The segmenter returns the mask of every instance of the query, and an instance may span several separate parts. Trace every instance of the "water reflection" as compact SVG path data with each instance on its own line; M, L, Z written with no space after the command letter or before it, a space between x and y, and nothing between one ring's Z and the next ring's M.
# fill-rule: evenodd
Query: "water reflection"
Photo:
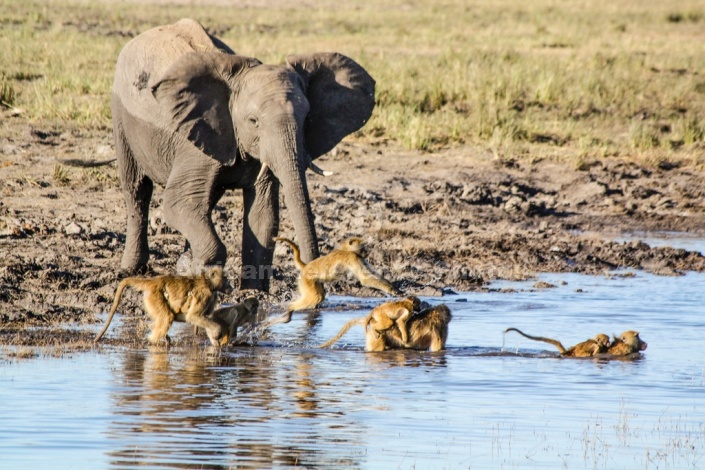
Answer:
M319 423L334 415L338 427L343 426L346 442L355 446L355 436L364 434L365 429L356 422L344 419L344 413L335 411L341 400L330 394L318 394L317 378L323 374L316 370L315 354L304 352L298 354L270 349L271 354L258 354L248 348L225 354L196 348L179 352L155 348L148 351L124 350L120 366L115 369L115 385L111 394L114 418L107 429L107 437L115 442L115 450L109 452L111 466L120 468L148 465L166 465L177 468L229 468L235 465L239 467L260 468L276 463L286 466L317 465L328 460L329 450L341 436L327 431L325 427L305 423ZM358 460L334 457L328 464L359 466ZM292 433L284 438L280 435L288 426ZM294 421L293 426L282 421Z

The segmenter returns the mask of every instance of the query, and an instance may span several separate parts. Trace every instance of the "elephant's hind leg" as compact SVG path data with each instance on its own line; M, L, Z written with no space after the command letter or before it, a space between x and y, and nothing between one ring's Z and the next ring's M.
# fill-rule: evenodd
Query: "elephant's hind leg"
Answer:
M127 223L126 240L125 247L121 263L121 269L129 274L139 273L145 269L149 260L148 239L148 213L153 190L153 181L143 174L136 164L134 158L124 135L118 125L115 125L115 141L120 181L126 205Z

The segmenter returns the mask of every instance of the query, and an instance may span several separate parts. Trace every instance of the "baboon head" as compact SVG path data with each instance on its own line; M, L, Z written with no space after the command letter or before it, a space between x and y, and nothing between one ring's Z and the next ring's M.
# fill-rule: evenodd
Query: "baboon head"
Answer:
M361 238L357 237L351 237L346 240L340 245L339 249L356 253L360 257L366 258L368 254L365 241Z
M629 346L632 351L642 351L647 349L648 344L639 338L639 332L631 330L622 333L619 338L622 342Z
M232 287L227 279L224 274L223 268L219 266L214 266L209 268L205 271L204 276L207 282L214 291L220 292L226 294L230 294L232 291Z

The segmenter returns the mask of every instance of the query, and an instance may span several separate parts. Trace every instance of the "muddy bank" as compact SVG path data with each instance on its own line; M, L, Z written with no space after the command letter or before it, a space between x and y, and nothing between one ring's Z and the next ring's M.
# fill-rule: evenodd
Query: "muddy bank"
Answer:
M621 267L666 275L705 270L705 258L698 253L672 248L653 248L640 241L615 242L622 232L663 230L688 232L705 237L705 172L687 167L646 168L625 160L606 159L578 169L551 161L532 162L496 160L483 150L468 147L435 154L410 153L384 146L344 143L333 153L318 160L319 165L336 173L328 178L308 175L322 253L327 252L349 234L367 237L372 247L370 263L406 293L421 295L450 295L452 291L485 290L494 279L528 279L540 272L576 272L601 275ZM114 165L80 169L60 163L71 158L107 160L114 156L110 132L78 133L33 128L17 123L0 147L0 343L32 343L20 333L29 325L96 323L96 314L107 310L113 295L124 241L125 211ZM217 206L213 219L230 252L226 271L237 286L240 266L242 204L239 192L228 193ZM150 220L151 267L157 272L172 272L185 244L183 238L163 224L158 208L159 190L155 194ZM279 311L294 292L297 273L287 247L277 246L271 294L262 296L268 310ZM349 280L329 285L329 293L375 296L380 295ZM121 310L138 314L139 297L129 293ZM295 234L284 208L279 233L290 238ZM241 292L224 301L234 301L245 294Z

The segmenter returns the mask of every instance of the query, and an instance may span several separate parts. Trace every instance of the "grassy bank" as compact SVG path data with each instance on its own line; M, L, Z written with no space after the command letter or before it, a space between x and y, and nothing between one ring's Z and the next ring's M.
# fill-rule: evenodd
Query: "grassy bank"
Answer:
M378 2L337 2L317 0L292 8L283 0L276 0L271 7L256 7L260 2L237 0L188 5L159 1L153 2L0 0L0 101L3 105L1 119L24 119L47 125L106 130L110 128L109 92L117 54L129 38L155 25L170 23L186 16L196 18L241 54L255 56L266 62L280 62L290 52L334 50L350 55L364 65L377 80L378 107L370 123L356 136L361 140L390 140L407 148L433 151L460 144L478 145L504 158L570 158L577 166L608 156L629 156L657 163L668 161L703 165L702 148L705 132L705 9L700 1L686 0L675 3L652 0L598 1L507 0L494 2L382 0Z

